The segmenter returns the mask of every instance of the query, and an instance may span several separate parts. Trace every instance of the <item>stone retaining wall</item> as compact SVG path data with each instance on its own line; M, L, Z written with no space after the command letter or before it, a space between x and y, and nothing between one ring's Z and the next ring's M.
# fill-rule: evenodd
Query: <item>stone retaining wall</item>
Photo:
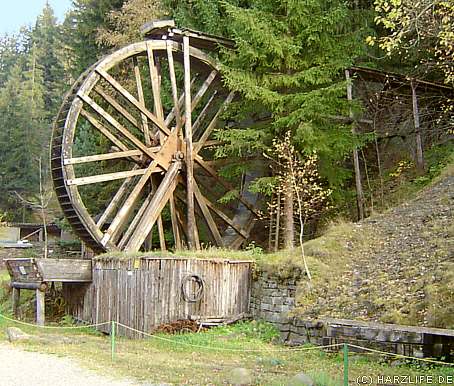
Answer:
M254 318L266 321L275 325L280 332L282 342L291 345L300 345L308 343L319 345L328 345L340 343L348 343L387 352L416 357L442 357L454 359L454 330L416 327L338 319L306 320L293 316L291 311L295 306L299 277L294 277L285 279L261 271L253 282L251 298L251 312ZM351 351L363 351L358 348Z

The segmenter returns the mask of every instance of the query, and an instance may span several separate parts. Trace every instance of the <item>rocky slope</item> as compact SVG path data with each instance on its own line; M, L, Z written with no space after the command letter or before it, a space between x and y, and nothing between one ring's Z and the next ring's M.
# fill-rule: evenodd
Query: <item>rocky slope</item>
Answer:
M449 328L454 328L454 174L452 165L447 172L429 187L425 188L415 199L379 215L373 216L362 222L343 227L343 232L334 231L321 238L307 243L306 248L316 269L315 280L309 285L301 283L298 313L311 317L327 316Z

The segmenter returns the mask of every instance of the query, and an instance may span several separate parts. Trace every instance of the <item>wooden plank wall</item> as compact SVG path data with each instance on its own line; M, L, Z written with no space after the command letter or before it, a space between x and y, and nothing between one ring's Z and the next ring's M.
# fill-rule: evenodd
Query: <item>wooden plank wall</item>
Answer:
M251 286L251 273L252 263L247 261L207 260L171 257L173 258L146 258L122 260L116 259L94 260L93 265L93 283L84 288L69 284L65 285L65 293L69 308L68 312L78 319L91 323L100 323L113 320L141 331L151 332L160 325L182 319L187 319L191 314L206 317L231 317L249 312L249 305ZM189 303L184 300L181 288L184 277L190 274L196 274L204 280L205 286L201 300L195 303ZM118 334L131 337L140 337L119 326ZM108 332L111 326L104 326L102 330ZM187 283L188 289L191 283Z

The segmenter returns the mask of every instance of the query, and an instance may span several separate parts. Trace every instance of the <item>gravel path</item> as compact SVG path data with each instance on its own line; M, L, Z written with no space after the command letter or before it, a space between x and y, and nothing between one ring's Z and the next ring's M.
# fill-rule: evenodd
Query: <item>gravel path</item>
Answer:
M4 344L0 345L0 386L25 386L29 385L38 386L51 386L55 385L74 386L133 386L138 384L128 380L115 380L107 377L101 376L89 370L82 368L70 359L44 354L24 351L16 347Z

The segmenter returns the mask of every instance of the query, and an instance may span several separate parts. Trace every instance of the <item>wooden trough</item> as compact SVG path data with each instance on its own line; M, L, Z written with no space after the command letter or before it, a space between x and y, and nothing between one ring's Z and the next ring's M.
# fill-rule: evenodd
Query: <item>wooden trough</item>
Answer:
M93 261L93 282L82 286L64 282L64 294L68 307L68 312L78 320L90 323L104 323L112 320L135 329L149 333L154 331L161 325L185 319L204 320L236 320L249 313L252 261L244 261L196 259L180 257L141 257L127 259L101 258ZM143 335L119 326L118 334L135 338ZM106 333L110 331L110 325L104 325L99 328Z
M13 311L15 316L18 317L18 308L21 290L34 290L36 295L36 320L38 325L43 325L45 320L44 299L46 290L49 282L81 283L91 282L92 278L92 269L91 260L56 259L15 258L17 259L6 259L5 263L11 279Z

